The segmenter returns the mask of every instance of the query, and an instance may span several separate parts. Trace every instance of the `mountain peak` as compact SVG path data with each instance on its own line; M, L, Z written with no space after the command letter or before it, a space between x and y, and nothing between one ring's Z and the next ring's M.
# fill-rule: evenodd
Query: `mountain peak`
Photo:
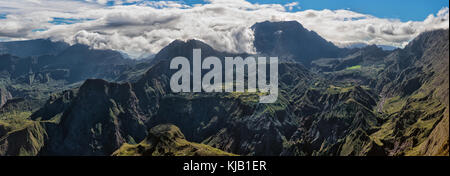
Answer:
M217 56L218 53L220 53L207 44L199 40L193 39L189 39L191 40L184 41L180 40L176 40L171 43L166 47L162 49L159 53L157 53L153 62L168 61L166 60L171 59L178 56L183 56L189 58L187 59L191 59L193 54L193 49L201 49L202 53L202 57L213 56Z
M186 41L180 40L175 40L166 47L167 48L171 49L188 48L196 49L209 50L213 50L213 48L207 44L202 41L195 39L190 39Z
M149 130L149 136L155 138L159 139L163 138L167 140L185 139L185 136L177 126L170 124L161 124L163 125L158 125L154 127Z
M253 30L259 27L271 27L276 28L281 30L284 29L290 29L304 31L310 31L305 28L304 28L302 24L297 21L279 21L275 22L267 21L263 21L265 22L256 23L251 27Z
M102 79L88 79L81 85L80 90L80 92L100 91L104 91L107 87L109 84L110 83Z
M332 43L324 39L314 31L311 31L303 27L299 22L295 21L274 22L264 21L266 22L257 23L250 27L254 30L255 36L254 45L258 53L259 52L265 54L277 56L286 59L291 59L302 63L308 66L312 60L324 57L330 58L339 56L343 49L339 48Z

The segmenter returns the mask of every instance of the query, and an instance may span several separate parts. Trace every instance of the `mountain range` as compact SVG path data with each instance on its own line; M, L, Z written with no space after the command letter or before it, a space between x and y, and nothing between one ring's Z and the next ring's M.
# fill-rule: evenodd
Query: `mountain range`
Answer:
M449 135L448 119L449 61L449 29L423 32L402 49L386 50L374 45L351 49L338 47L294 21L270 22L255 23L251 28L255 33L254 45L258 53L228 53L219 51L199 40L175 40L150 59L141 61L132 60L113 50L97 50L81 44L69 45L62 42L39 40L0 43L0 155L108 155L165 156L198 155L315 156L358 156L377 155L386 156L421 155L448 155ZM192 49L202 49L202 57L213 56L276 56L280 57L279 70L279 99L273 104L259 104L259 93L173 93L169 87L170 77L175 71L169 69L170 59L180 55L192 59Z

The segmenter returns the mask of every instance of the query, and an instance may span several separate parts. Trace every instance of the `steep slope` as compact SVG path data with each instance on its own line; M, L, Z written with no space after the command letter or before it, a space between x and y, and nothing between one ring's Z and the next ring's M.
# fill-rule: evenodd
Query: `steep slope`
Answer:
M449 156L449 112L448 108L447 108L443 118L441 120L434 128L431 132L429 136L418 146L416 148L414 152L410 153L414 155L424 156L422 155L429 156Z
M12 95L4 88L0 87L0 109L7 101L7 100L12 98Z
M385 59L387 63L390 63L385 72L380 76L383 76L379 84L383 86L383 94L395 96L396 95L404 96L405 95L409 95L423 86L429 87L431 89L439 89L437 97L442 98L442 102L448 102L448 89L444 89L446 85L448 88L448 76L446 76L448 72L448 42L448 30L436 30L434 31L426 32L422 34L409 43L403 50L398 50L390 55Z
M396 51L386 58L387 62L392 62L382 74L379 85L383 85L381 90L382 100L379 104L383 112L387 114L387 121L378 132L374 133L373 137L380 140L381 143L388 148L391 155L420 155L441 154L448 155L448 141L449 137L448 126L443 128L448 122L448 111L449 107L448 103L449 65L449 43L448 39L449 35L449 30L434 30L436 31L425 32L412 41L405 49ZM431 143L436 146L430 146Z
M378 97L371 91L362 87L356 86L357 87L339 88L335 88L324 90L311 89L298 97L294 106L294 113L300 117L300 123L298 129L290 139L287 147L282 155L356 155L356 153L349 152L347 154L341 146L349 142L353 142L353 140L345 141L348 136L355 135L361 132L357 131L368 131L378 124L378 120L377 116L373 111Z
M20 124L16 123L10 124L0 121L0 156L34 156L38 154L44 144L44 141L46 137L46 132L39 122L25 121Z
M41 149L44 143L44 139L46 138L46 131L39 122L33 121L28 118L32 112L31 111L31 105L26 100L19 98L8 100L6 104L2 107L0 107L0 156L9 156L26 155L33 156L37 154Z
M146 117L140 116L137 107L138 100L132 90L131 84L127 83L121 84L109 83L102 80L88 80L77 90L67 91L61 94L59 97L51 98L43 108L32 115L32 119L43 121L49 137L45 144L44 149L39 153L42 155L109 155L126 142L142 140L146 135L147 128L144 124Z
M178 127L168 124L164 124L153 127L149 130L149 134L143 141L138 144L131 145L129 144L125 144L112 154L114 156L232 156L234 155L214 148L207 145L189 142L185 138L183 134Z

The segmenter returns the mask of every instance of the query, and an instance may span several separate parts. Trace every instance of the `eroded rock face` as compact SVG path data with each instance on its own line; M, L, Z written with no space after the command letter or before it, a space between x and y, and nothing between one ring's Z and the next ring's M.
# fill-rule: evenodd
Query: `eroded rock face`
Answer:
M12 98L12 95L5 89L0 87L0 109L7 101L7 100Z
M146 135L147 128L144 124L146 117L140 115L137 108L137 98L132 90L131 84L127 83L122 84L110 83L103 80L87 80L77 92L70 91L66 92L54 100L50 100L42 111L37 112L31 117L35 119L46 119L52 121L44 124L48 133L49 139L46 143L45 147L41 153L43 155L109 155L126 142L142 140Z
M357 86L347 90L331 91L327 93L315 90L309 90L301 97L301 101L296 107L295 112L301 117L299 127L288 143L288 147L284 150L283 155L341 155L342 150L341 146L346 138L357 130L366 131L377 125L379 120L376 114L371 111L376 105L377 97L374 93ZM357 153L348 153L355 155Z

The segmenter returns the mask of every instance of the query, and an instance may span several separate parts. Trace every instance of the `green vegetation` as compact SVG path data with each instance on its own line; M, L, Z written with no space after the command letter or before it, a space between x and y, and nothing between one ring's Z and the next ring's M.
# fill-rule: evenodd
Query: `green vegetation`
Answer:
M400 96L394 96L396 97L389 98L385 100L385 103L383 107L383 112L387 113L388 114L392 114L400 111L402 107L406 104L406 100L401 98Z
M347 67L346 70L352 70L361 69L361 65L354 65L356 66Z
M381 129L371 135L375 142L381 145L385 143L394 143L398 138L408 139L409 142L415 141L402 150L404 152L393 152L392 155L415 155L419 154L419 144L423 143L439 121L443 116L443 112L445 111L446 107L437 100L433 99L427 100L428 97L424 90L415 92L412 96L405 97L395 96L395 97L386 99L386 101L383 107L383 111L389 116L388 120L378 129Z
M228 153L223 151L204 144L200 144L187 141L184 137L179 128L173 125L158 125L150 130L149 136L144 140L138 144L133 145L125 143L116 151L111 155L116 156L180 156L235 156L234 154Z
M44 139L46 135L46 131L39 122L28 120L24 117L28 117L29 112L25 112L17 114L13 117L13 115L7 115L11 118L9 119L0 120L0 156L3 155L17 156L15 155L24 156L32 156L36 155L44 144Z
M240 99L242 102L250 104L258 103L259 101L259 97L265 95L267 95L267 93L259 92L247 92L247 90L244 91L246 92L235 92L227 93L226 97L234 99Z
M355 87L341 87L332 85L331 84L327 90L327 93L331 94L335 94L344 93L349 91Z

